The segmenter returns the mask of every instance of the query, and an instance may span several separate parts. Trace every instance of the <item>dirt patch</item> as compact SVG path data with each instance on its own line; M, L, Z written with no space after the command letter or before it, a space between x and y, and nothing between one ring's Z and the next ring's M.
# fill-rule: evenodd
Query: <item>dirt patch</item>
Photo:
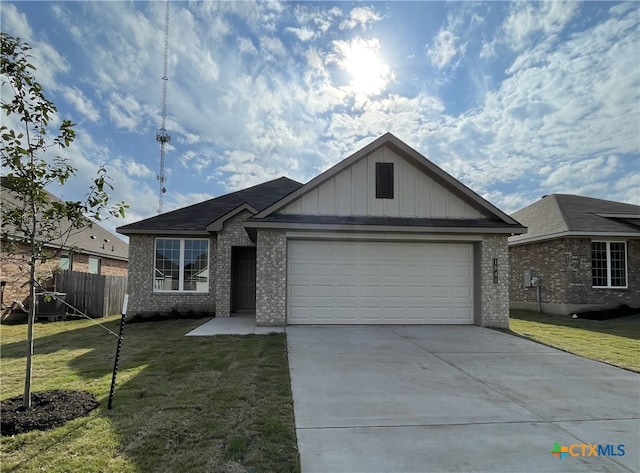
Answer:
M80 391L54 390L32 394L32 407L26 410L22 404L22 396L17 396L0 402L0 413L1 421L0 432L3 437L38 430L47 430L64 425L68 421L88 415L93 410L98 407L99 403L91 393Z

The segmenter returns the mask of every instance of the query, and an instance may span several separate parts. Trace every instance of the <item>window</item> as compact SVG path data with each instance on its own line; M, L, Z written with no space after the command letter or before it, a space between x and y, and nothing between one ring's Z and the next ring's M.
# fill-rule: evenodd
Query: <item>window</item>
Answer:
M88 262L88 272L91 274L100 274L100 259L98 258L93 257L89 257Z
M383 199L394 199L394 182L393 163L376 163L376 198Z
M154 291L175 291L208 292L209 288L209 273L208 269L209 253L209 242L205 239L173 239L157 238L155 245Z
M592 283L593 287L627 287L626 264L626 242L609 242L595 241L591 243L592 263Z
M61 254L60 257L59 266L61 270L72 270L71 258L71 254Z

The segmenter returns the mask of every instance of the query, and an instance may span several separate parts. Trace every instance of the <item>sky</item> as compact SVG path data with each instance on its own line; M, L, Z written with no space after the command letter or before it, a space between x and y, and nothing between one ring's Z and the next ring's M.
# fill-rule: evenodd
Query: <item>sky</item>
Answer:
M566 193L640 204L640 4L633 2L338 2L170 1L166 82L163 78L165 2L0 2L0 29L31 44L36 77L59 110L52 127L69 118L76 124L77 140L62 154L79 171L66 186L49 190L66 200L82 199L98 167L105 164L114 184L111 199L129 204L126 218L103 223L109 229L158 214L159 203L160 146L155 137L162 124L162 83L167 82L166 129L172 138L165 151L163 211L169 211L282 176L305 182L389 131L508 214L552 193Z

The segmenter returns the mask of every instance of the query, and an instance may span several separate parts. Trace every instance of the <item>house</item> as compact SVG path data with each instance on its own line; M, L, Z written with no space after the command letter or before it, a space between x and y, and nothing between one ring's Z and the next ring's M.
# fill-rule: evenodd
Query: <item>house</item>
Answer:
M507 327L509 278L507 236L524 232L524 227L391 134L384 135L304 185L284 177L256 186L118 228L118 232L130 236L129 314L176 310L214 311L219 318L242 312L254 312L258 325L313 324L470 324Z
M128 275L128 244L119 237L95 223L91 227L74 231L68 239L59 239L47 244L50 258L38 265L37 276L45 286L52 286L54 272L66 270L108 275ZM2 239L0 278L3 286L2 299L2 311L9 310L14 300L25 304L29 296L28 277L28 266L26 262L30 257L29 249L15 242L16 230L11 228L3 228ZM0 195L3 211L21 205L2 177ZM69 222L60 222L60 228L64 229L69 227ZM50 195L51 199L57 200L56 196Z
M527 235L515 235L509 238L509 257L511 269L510 296L512 308L536 309L539 285L541 311L560 314L570 314L583 310L614 307L624 304L634 307L640 306L640 206L575 195L551 194L514 213L512 217L528 227Z

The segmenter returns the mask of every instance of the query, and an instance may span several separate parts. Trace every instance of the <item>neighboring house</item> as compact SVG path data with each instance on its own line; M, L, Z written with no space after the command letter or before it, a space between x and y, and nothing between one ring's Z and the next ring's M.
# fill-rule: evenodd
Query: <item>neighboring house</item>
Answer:
M50 258L37 266L37 276L45 286L51 287L55 271L68 270L108 275L128 275L128 244L114 234L95 223L91 227L74 231L68 239L54 241L47 245ZM29 266L25 263L31 258L28 248L15 242L15 230L8 228L2 228L2 242L0 276L4 286L3 297L3 311L12 305L13 301L26 302L29 295L28 278ZM3 177L0 195L3 210L20 204L7 186ZM59 224L62 229L68 228L68 222L63 221ZM51 195L52 200L57 198Z
M512 308L537 309L537 288L530 283L530 277L537 278L539 287L541 308L543 312L569 314L582 310L614 307L619 305L640 306L640 206L574 195L552 194L514 213L512 217L528 227L528 234L509 237L509 255L511 270L510 299Z
M525 228L391 134L386 134L304 185L285 177L116 229L130 238L129 314L171 310L215 311L219 318L236 312L255 312L258 325L313 324L474 324L508 327L508 289L509 279L507 235L525 232Z

